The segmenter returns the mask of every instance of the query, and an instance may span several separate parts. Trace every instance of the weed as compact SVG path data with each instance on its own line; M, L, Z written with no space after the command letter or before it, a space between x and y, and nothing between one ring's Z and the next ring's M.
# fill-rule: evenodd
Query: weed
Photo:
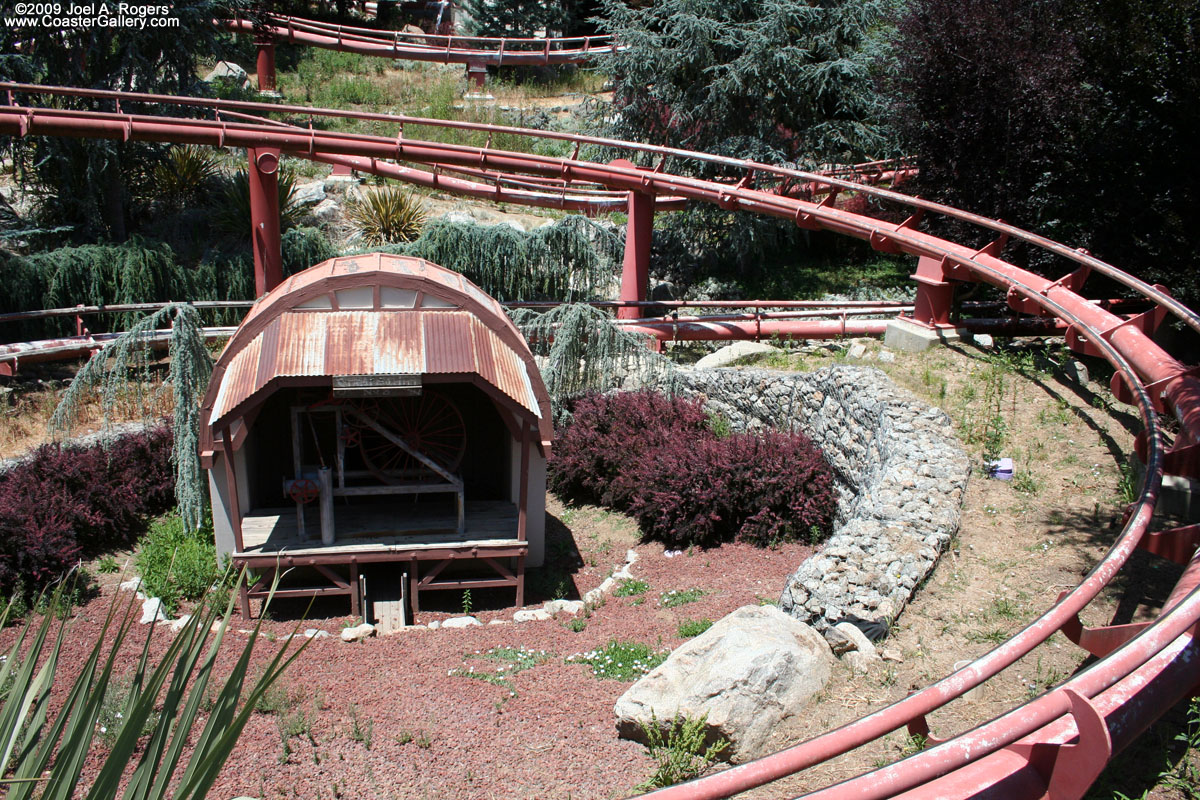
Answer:
M351 725L350 736L352 740L362 743L367 750L371 749L373 738L373 721L369 718L360 718L357 704L351 705Z
M713 620L706 618L694 620L687 620L679 623L677 630L678 634L681 638L691 638L699 635L705 632L713 625Z
M136 703L138 698L132 677L126 676L113 681L106 688L96 720L96 730L101 741L110 748L115 744L124 726L124 721ZM148 717L143 725L142 734L148 734L154 727L154 720Z
M588 621L584 618L574 618L567 622L564 627L573 632L582 632L586 627Z
M631 579L622 579L613 591L613 595L619 597L630 597L643 594L650 589L648 582L630 578Z
M462 601L461 606L463 615L467 616L471 615L473 608L472 598L470 589L464 589L462 595Z
M637 642L611 640L603 648L567 657L567 662L586 663L592 665L592 673L596 678L624 681L631 681L642 676L662 663L668 654L666 651L653 651L649 645Z
M649 754L658 764L652 776L636 788L641 791L670 786L696 777L709 768L730 744L726 739L720 738L706 746L707 734L705 728L707 715L697 719L677 718L670 723L665 734L653 712L650 722L641 724Z
M698 588L692 588L684 590L672 590L662 593L659 599L659 603L662 607L671 608L695 602L705 595L705 590Z
M1126 458L1119 465L1120 474L1118 481L1118 499L1121 504L1128 505L1136 501L1138 494L1138 477L1136 468L1130 459Z
M728 417L715 410L707 410L708 426L713 435L720 439L728 438L733 432L731 423Z
M927 746L928 741L927 737L921 734L911 734L907 736L901 749L901 758L905 758L921 751Z
M413 740L419 749L428 749L432 746L433 740L431 736L424 732L422 732Z
M497 647L481 653L468 654L465 658L486 660L501 662L495 673L477 670L472 667L453 670L449 674L480 680L508 690L511 696L516 696L516 691L511 679L515 675L547 660L552 657L543 650L536 651L520 647Z
M999 597L994 599L992 606L992 614L1007 619L1016 619L1020 615L1016 604L1010 599L1006 597Z
M114 557L110 555L106 555L100 559L97 565L97 571L101 574L111 574L119 571L119 567Z
M1019 470L1013 475L1012 484L1014 490L1022 494L1033 495L1040 493L1042 486L1041 482L1030 470Z
M397 743L401 745L405 745L413 741L414 737L412 733L408 731L402 731L397 737Z
M1001 643L1007 639L1009 635L1005 630L998 628L987 631L971 631L967 632L966 637L969 641L977 643L988 643L997 644Z

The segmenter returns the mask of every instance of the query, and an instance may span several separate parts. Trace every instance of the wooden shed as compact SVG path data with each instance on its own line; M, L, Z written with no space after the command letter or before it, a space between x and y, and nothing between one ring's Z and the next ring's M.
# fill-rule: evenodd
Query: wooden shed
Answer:
M348 595L352 613L403 625L406 607L419 612L422 591L510 586L522 606L525 569L542 565L544 549L545 466L552 435L549 398L526 342L496 301L459 274L419 259L381 253L328 260L288 279L257 302L220 355L202 407L201 451L209 475L217 551L263 576L240 599L248 617L251 598L264 597L276 570L292 570L280 596Z

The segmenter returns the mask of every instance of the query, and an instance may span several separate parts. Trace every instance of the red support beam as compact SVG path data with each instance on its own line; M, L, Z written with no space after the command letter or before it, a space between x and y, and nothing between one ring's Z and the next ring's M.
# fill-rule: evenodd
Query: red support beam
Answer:
M255 44L257 48L256 71L258 90L262 92L274 92L276 88L276 75L274 45L274 39L269 35L256 37Z
M628 199L628 215L620 295L620 301L645 301L647 297L655 199L653 195L631 190ZM617 319L637 319L640 311L637 307L628 306L618 309Z
M912 277L918 284L913 320L919 324L929 327L951 327L950 316L954 291L953 285L948 279L942 259L920 256L916 272Z
M282 282L281 238L278 187L279 149L273 148L248 148L249 164L248 172L256 294L260 297Z

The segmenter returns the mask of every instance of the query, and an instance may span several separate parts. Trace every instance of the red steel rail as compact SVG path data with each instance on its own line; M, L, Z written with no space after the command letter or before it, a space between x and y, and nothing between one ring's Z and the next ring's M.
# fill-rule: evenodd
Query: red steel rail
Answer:
M609 163L417 140L286 128L270 125L17 106L11 102L0 110L0 133L109 138L277 149L304 158L319 153L581 181L644 196L668 195L791 220L803 228L831 231L870 242L878 250L918 257L917 321L938 324L928 306L951 281L984 282L1004 289L1013 309L1041 314L1067 325L1069 346L1104 358L1115 367L1114 392L1136 405L1145 427L1139 441L1147 470L1126 524L1107 554L1083 581L1013 637L957 672L878 712L757 761L658 792L657 797L722 797L768 782L849 751L898 728L923 729L926 715L1005 669L1060 630L1099 658L1089 668L1038 698L976 728L900 762L823 790L817 794L841 797L936 796L1079 797L1111 756L1200 682L1200 661L1192 634L1200 620L1199 563L1191 560L1163 613L1144 627L1082 629L1077 614L1113 579L1136 547L1189 562L1199 537L1194 526L1147 535L1164 471L1198 476L1200 429L1200 386L1196 369L1169 355L1149 335L1166 312L1200 332L1200 318L1166 293L1084 253L1000 222L842 178L673 149L580 137L576 140L661 156L656 169L641 169L626 161ZM915 209L911 218L899 224L796 197L778 189L786 181L861 192ZM1078 292L1089 270L1110 276L1156 304L1148 313L1127 319L1088 300ZM981 250L925 233L918 228L920 213L943 214L999 233L997 241ZM1001 258L1006 240L1017 239L1063 257L1075 270L1054 281L1031 273ZM664 167L667 159L720 165L743 173L740 182L726 183L675 174ZM1158 412L1173 414L1180 430L1168 450ZM539 137L541 133L485 126L489 130ZM32 87L0 86L23 92Z
M475 63L498 66L577 64L612 52L611 38L606 36L527 38L508 38L449 35L412 34L328 23L281 15L272 15L257 23L244 18L220 19L213 21L218 27L233 32L268 36L276 41L307 45L370 56L445 63Z

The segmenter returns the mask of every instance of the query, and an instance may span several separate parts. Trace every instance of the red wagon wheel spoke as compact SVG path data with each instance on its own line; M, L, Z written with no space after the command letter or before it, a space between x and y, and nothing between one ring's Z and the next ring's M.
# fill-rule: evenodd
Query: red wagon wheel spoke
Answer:
M401 438L414 450L451 473L459 467L466 450L466 430L462 415L455 404L447 396L435 391L427 391L417 397L374 400L358 403L357 410L385 429ZM399 481L405 472L428 470L427 466L385 436L368 426L356 426L359 433L358 445L367 468L380 479L390 483Z

